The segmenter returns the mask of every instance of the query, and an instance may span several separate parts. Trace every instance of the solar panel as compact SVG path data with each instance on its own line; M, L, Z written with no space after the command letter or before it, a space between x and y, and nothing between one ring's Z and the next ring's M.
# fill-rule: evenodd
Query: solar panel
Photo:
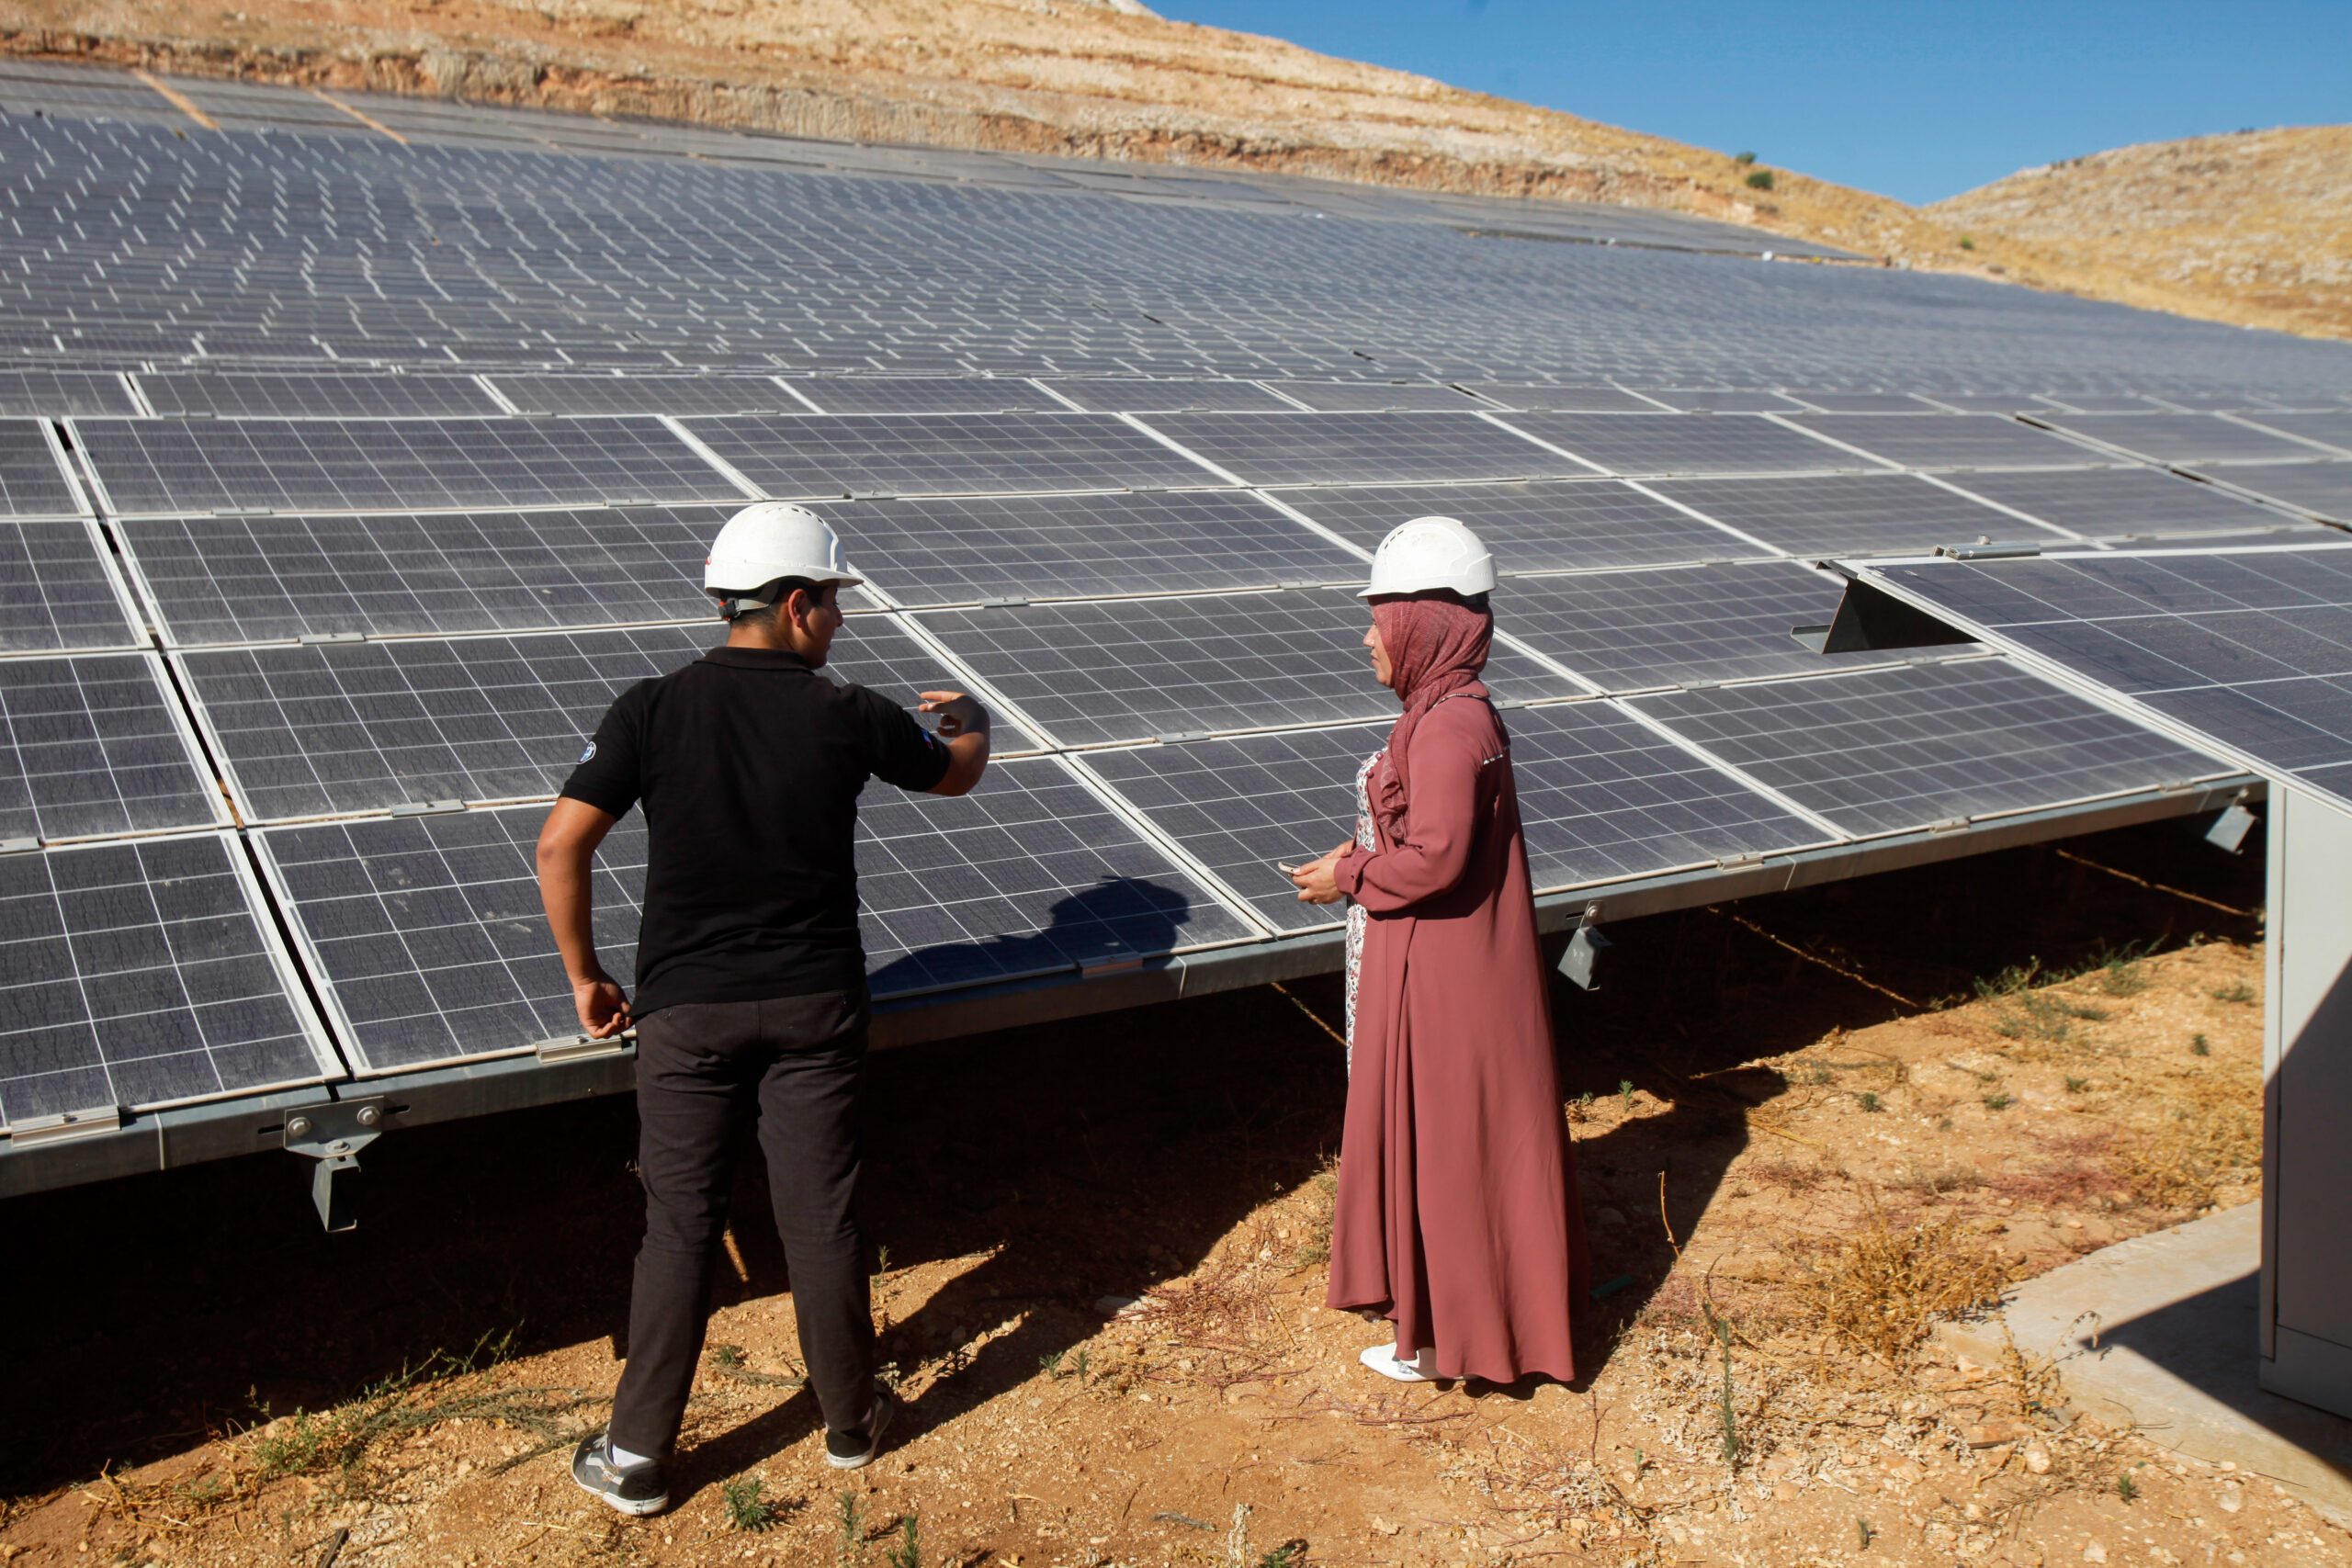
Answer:
M1018 378L877 377L874 378L789 378L789 386L823 412L838 414L942 414L1032 412L1058 409L1058 403L1031 381Z
M2007 647L2041 658L2081 679L2177 720L2271 771L2302 775L2352 802L2352 544L2308 547L2068 555L2030 559L1882 568L1886 581Z
M1131 962L1257 934L1051 758L995 765L978 790L953 799L876 791L861 799L856 847L869 985L878 998ZM536 807L277 828L255 835L328 1005L363 1074L518 1051L577 1033L570 990L541 912L533 850L545 810ZM605 839L595 871L596 942L608 969L628 987L648 842L642 818L633 813Z
M575 1005L541 905L534 853L545 807L352 820L261 830L252 837L331 1021L355 1070L363 1076L449 1061L508 1054L578 1035ZM601 962L624 987L634 986L633 959L644 880L646 833L641 817L632 812L604 840L592 874L593 933Z
M94 524L85 521L0 523L0 649L9 652L91 649L143 645L144 634L133 624L127 601Z
M1996 539L2059 537L1913 475L1857 474L1797 478L1744 478L1657 481L1651 487L1664 495L1784 552L1811 556L1923 550L1944 545L1984 543Z
M1902 466L1924 469L2086 468L2114 463L2110 457L2007 418L1982 414L1924 421L1899 415L1827 414L1789 416L1788 423L1844 445Z
M1924 413L1943 412L1924 399L1899 392L1849 392L1799 391L1787 394L1813 411L1828 413Z
M2003 393L1983 394L1932 392L1924 395L1936 403L1956 412L2002 415L2043 409L2048 406L2030 393Z
M219 791L206 776L177 703L165 688L157 657L150 652L0 660L0 843L208 827L227 822Z
M493 387L517 412L527 414L591 415L668 414L680 416L806 411L807 406L773 378L764 376L603 375L499 372L490 378Z
M1410 410L1456 412L1476 407L1468 397L1450 386L1423 383L1385 382L1327 382L1275 379L1265 384L1292 400L1315 411L1330 412Z
M1255 383L1244 380L1148 380L1109 378L1049 379L1045 385L1084 411L1148 412L1184 411L1290 410L1292 404Z
M2335 522L2352 525L2352 461L2323 461L2312 463L2236 464L2216 471L2216 478L2301 512Z
M2149 398L2130 394L2068 394L2063 397L2043 397L2041 401L2070 414L2132 414L2165 412L2163 405Z
M1498 569L1510 572L1563 570L1726 558L1769 553L1630 486L1609 479L1504 484L1325 488L1283 491L1280 501L1369 551L1393 528L1410 518L1434 514L1453 516L1471 526L1495 558Z
M700 585L710 540L734 509L726 505L437 513L300 514L225 518L127 520L114 525L171 646L264 641L350 634L378 636L541 629L658 621L711 621L715 607ZM873 604L856 589L842 598L852 610Z
M1969 660L1816 679L1733 685L1637 698L1631 705L1857 837L1920 829L1951 821L2036 809L2225 774L2225 766L1999 660Z
M1827 627L1843 592L1838 579L1792 563L1764 562L1513 579L1497 595L1499 624L1510 635L1608 691L1629 691L1661 685L1810 672L1841 664L1885 660L1883 654L1823 656L1792 634L1799 626Z
M2307 444L2206 413L2069 413L2046 416L2045 423L2160 463L2177 465L2307 459L2324 455Z
M12 517L55 518L81 516L87 511L84 502L68 478L53 434L46 422L28 419L0 419L0 513Z
M0 1124L20 1134L37 1118L109 1108L142 1109L316 1082L341 1073L304 1002L237 846L224 834L102 844L0 856Z
M2264 427L2296 436L2306 442L2315 442L2346 455L2352 455L2352 410L2301 412L2260 413L2250 417Z
M496 414L503 411L471 377L455 376L209 371L182 374L142 373L134 378L150 409L158 415L291 418L344 417L430 417Z
M140 412L120 375L102 372L33 368L0 369L0 415L27 415L53 418L115 413L129 414Z
M1373 681L1362 643L1370 615L1351 593L1321 589L1275 592L925 612L918 623L977 675L1065 746L1136 740L1172 734L1336 723L1393 714L1396 699ZM1485 678L1500 696L1526 699L1567 694L1574 686L1509 649L1498 649Z
M674 626L499 637L197 650L181 655L203 721L248 819L277 819L456 800L471 802L548 796L560 787L610 702L628 684L680 668L722 639L713 627ZM835 680L863 682L910 706L919 689L949 689L960 683L936 656L882 617L859 617L837 639L827 669ZM1000 731L1002 750L1035 750L1035 740L1015 724Z
M1153 414L1148 423L1184 447L1250 483L1270 485L1511 479L1584 473L1579 465L1473 412L1304 412L1282 414L1180 413Z
M543 422L509 418L451 420L95 420L75 422L74 433L113 512L123 514L198 513L215 511L365 511L574 504L630 501L741 501L741 492L656 420L599 418Z
M1951 481L1973 494L2054 525L2090 537L2169 534L2211 534L2256 530L2284 523L2285 518L2213 487L2144 468L2037 472L1984 472L1966 474Z
M741 416L692 421L689 430L765 494L779 497L1081 491L1215 483L1214 476L1114 415L1070 412L1029 414Z
M1724 857L1822 842L1822 831L1607 703L1566 703L1504 713L1535 891L1544 892L1713 863ZM1082 762L1143 811L1149 821L1280 929L1294 931L1334 923L1334 910L1299 904L1277 864L1312 858L1350 837L1353 818L1352 779L1363 760L1386 744L1386 725L1283 732L1087 753Z
M1530 412L1657 412L1661 404L1652 400L1614 387L1598 386L1573 386L1474 381L1464 383L1467 389L1509 409Z
M1535 413L1506 415L1512 426L1569 452L1605 471L1633 477L1720 473L1794 473L1877 469L1881 465L1752 414L1616 414Z
M1677 412L1725 413L1730 412L1755 413L1797 412L1804 406L1791 398L1773 391L1729 389L1665 389L1649 391L1645 395Z
M1017 498L935 498L854 503L830 510L859 569L900 604L911 606L972 603L1001 598L1032 599L1201 592L1297 582L1361 582L1366 569L1361 558L1307 529L1251 494L1227 490Z

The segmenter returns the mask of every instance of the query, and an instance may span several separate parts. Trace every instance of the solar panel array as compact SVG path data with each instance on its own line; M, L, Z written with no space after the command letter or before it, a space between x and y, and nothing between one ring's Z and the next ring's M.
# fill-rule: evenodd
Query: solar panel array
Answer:
M2068 554L2041 558L1884 566L1876 574L1888 586L2018 653L2042 661L2226 754L2287 775L2352 807L2352 541L2319 545L2226 547L2156 554Z
M2310 536L2350 503L2352 382L2327 347L2151 317L2120 334L2109 310L1966 280L1732 259L1829 250L1668 214L919 149L868 148L371 97L361 120L315 96L226 82L175 85L225 129L210 131L129 76L0 63L0 1126L95 1107L158 1105L526 1053L575 1027L537 898L531 848L545 806L614 694L718 640L700 572L717 525L756 496L818 504L862 575L831 669L910 705L922 688L972 689L998 710L997 768L966 798L865 795L858 846L872 985L892 998L1130 967L1327 927L1274 868L1347 835L1350 781L1395 705L1370 676L1355 587L1389 527L1432 512L1469 521L1503 570L1493 660L1538 889L1583 892L2125 795L2229 772L1979 649L1925 661L1816 651L1840 586L1810 562L1996 540L2117 561L2110 540ZM598 942L626 981L649 830L632 816L600 855Z

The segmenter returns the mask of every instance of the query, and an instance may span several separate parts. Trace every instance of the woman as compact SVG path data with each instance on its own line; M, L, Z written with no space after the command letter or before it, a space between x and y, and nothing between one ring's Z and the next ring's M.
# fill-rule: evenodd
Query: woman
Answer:
M1453 518L1423 517L1393 529L1376 553L1367 591L1374 624L1364 638L1375 675L1404 705L1386 746L1359 771L1357 839L1292 873L1303 902L1350 900L1350 1074L1327 1304L1393 1319L1396 1343L1363 1352L1365 1366L1405 1382L1472 1377L1506 1384L1532 1373L1573 1380L1571 1307L1587 1287L1586 1247L1555 1066L1547 998L1507 737L1478 678L1491 643L1493 562L1469 528Z

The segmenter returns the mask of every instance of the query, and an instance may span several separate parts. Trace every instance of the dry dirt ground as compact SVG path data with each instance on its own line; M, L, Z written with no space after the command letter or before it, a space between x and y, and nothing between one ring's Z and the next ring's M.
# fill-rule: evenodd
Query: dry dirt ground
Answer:
M569 1442L604 1417L637 1228L626 1100L396 1134L368 1151L359 1231L319 1235L290 1160L255 1158L12 1202L5 1213L17 1281L0 1444L0 1560L9 1563L416 1564L1210 1565L1598 1563L2352 1563L2352 1540L2261 1477L2189 1461L2066 1407L2045 1365L1964 1361L1926 1337L1934 1313L1972 1311L2009 1279L2255 1194L2260 1089L2260 867L2165 825L1621 926L1603 990L1556 990L1561 1062L1604 1297L1587 1314L1577 1385L1396 1387L1356 1366L1375 1327L1319 1305L1342 1087L1333 984L1255 991L877 1057L869 1192L883 1348L910 1410L883 1461L847 1482L823 1468L812 1399L797 1386L792 1308L748 1178L669 1517L622 1522L571 1486Z
M173 73L455 97L615 116L642 116L841 140L895 141L1306 174L1379 184L1514 197L1575 198L1689 211L1814 239L1890 262L1983 276L2215 320L2315 335L2352 336L2352 299L2281 295L2277 281L2301 264L2309 229L2263 230L2235 252L2267 256L2259 277L2234 267L2181 271L2087 218L2055 243L1776 168L1769 146L1755 165L1735 161L1740 148L1703 149L1258 37L1083 0L243 0L239 8L168 0L0 0L0 52L100 61ZM2222 226L2277 183L2258 158L2184 187ZM2352 180L2341 162L2323 182L2337 212ZM2079 182L2091 215L2104 198Z

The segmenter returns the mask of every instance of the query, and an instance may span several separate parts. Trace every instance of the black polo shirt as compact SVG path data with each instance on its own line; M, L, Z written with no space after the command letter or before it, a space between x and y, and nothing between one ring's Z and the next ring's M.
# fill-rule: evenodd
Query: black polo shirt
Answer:
M853 840L857 797L869 775L912 792L932 789L947 773L949 750L894 702L855 684L836 684L792 652L720 647L672 674L635 683L615 700L561 793L616 817L641 804L650 836L632 1012L640 1017L676 1003L744 1001L856 988L865 982Z

